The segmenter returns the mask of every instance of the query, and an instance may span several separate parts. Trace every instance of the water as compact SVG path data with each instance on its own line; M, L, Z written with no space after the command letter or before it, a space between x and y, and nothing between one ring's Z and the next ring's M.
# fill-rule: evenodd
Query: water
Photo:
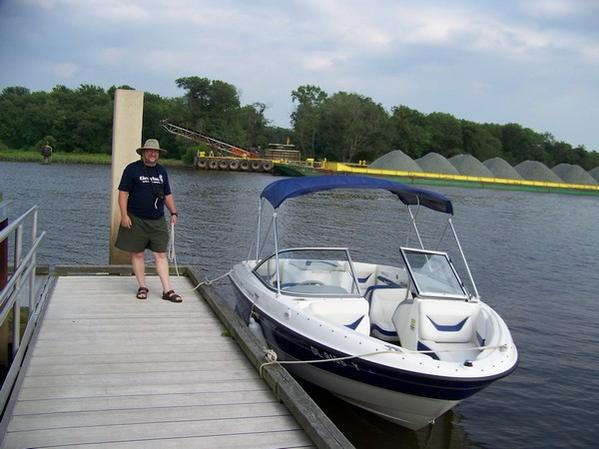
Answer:
M595 416L599 399L599 240L596 233L599 221L599 198L546 194L446 188L434 188L448 195L454 204L456 227L482 297L500 313L510 328L520 352L520 364L515 373L459 405L429 428L416 432L402 429L341 401L316 388L306 388L358 448L523 448L594 447L599 422ZM0 162L0 191L14 202L10 214L15 217L36 203L40 208L39 228L49 232L37 259L44 264L108 264L110 168L103 166L66 166ZM178 264L200 265L210 279L228 271L235 262L246 257L254 234L258 194L274 178L266 174L197 172L180 169L170 169L179 215L176 238ZM309 198L298 198L288 202L282 209L283 241L289 243L348 245L354 259L391 263L397 258L398 238L405 228L405 215L385 192L369 192L349 195L331 192ZM224 295L231 295L227 283L217 285Z

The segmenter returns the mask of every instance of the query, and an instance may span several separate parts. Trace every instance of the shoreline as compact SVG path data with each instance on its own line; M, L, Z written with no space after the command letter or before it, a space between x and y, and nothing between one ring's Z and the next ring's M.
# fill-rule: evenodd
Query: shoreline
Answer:
M73 153L55 152L52 157L52 164L73 164L96 165L110 165L112 162L112 155L103 153ZM42 163L42 156L37 151L13 150L2 150L0 153L0 161L13 162L27 162ZM171 159L165 158L160 160L160 164L169 167L188 167L184 162L178 159Z

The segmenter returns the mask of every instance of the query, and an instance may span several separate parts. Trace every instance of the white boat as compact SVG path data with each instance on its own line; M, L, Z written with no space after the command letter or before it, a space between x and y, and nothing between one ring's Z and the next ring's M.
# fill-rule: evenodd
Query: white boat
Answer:
M508 328L499 315L480 298L452 222L453 206L444 195L376 178L353 176L313 176L278 180L267 186L261 194L254 258L235 265L229 275L244 316L258 323L267 343L277 354L278 360L307 362L285 365L292 373L326 389L345 400L395 423L415 430L425 426L463 400L511 373L517 367L518 353ZM280 249L278 245L277 213L285 200L302 195L332 189L384 189L394 194L406 207L417 245L396 247L397 266L353 261L347 248L305 247ZM448 215L447 223L465 272L469 280L468 286L463 282L447 252L425 249L415 219L420 206ZM272 207L273 217L264 238L262 217L266 200ZM274 238L274 254L262 258L260 254L265 239Z

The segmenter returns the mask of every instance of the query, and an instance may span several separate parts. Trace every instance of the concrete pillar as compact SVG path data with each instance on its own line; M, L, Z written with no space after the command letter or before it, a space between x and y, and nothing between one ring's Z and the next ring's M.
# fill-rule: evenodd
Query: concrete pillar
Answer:
M114 247L115 242L120 222L120 213L118 205L118 187L124 168L130 163L140 158L135 150L141 146L143 109L143 91L117 89L115 93L113 119L112 156L111 213L110 211L111 220L109 246L109 264L130 264L129 254Z

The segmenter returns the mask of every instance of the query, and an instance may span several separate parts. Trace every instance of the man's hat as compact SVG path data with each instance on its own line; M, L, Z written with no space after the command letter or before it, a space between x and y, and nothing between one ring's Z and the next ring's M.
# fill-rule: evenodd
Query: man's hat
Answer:
M166 154L168 150L160 148L159 141L156 139L147 139L143 146L137 149L136 151L140 156L144 150L156 150L162 153Z

